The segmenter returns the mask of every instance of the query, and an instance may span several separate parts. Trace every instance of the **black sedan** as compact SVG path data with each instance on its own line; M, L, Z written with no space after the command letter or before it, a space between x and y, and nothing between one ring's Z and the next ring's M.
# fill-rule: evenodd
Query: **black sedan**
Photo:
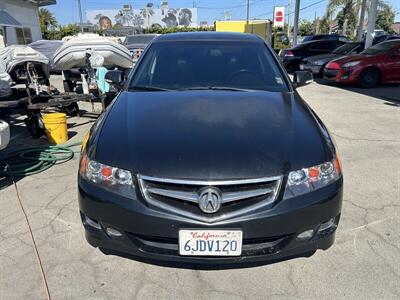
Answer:
M305 58L302 60L299 66L300 70L310 70L314 75L318 76L322 76L322 73L325 66L329 61L348 55L353 54L358 54L364 50L364 42L353 42L351 43L347 43L341 46L336 49L331 53L312 56Z
M299 67L301 60L307 57L323 54L328 54L337 48L346 43L338 40L317 40L300 44L292 48L286 49L282 49L279 54L281 62L288 72L293 72L299 70Z
M278 62L272 49L261 39L253 35L211 32L162 35L155 39L144 52L118 96L92 128L83 145L78 179L79 207L88 242L108 254L117 254L151 262L230 265L260 262L295 256L309 256L318 249L328 249L333 243L341 212L343 179L337 152L328 130L297 92L296 88L313 80L309 71L297 71L293 84ZM105 78L110 82L118 85L123 77L120 71L110 71Z
M343 35L327 34L323 34L321 35L315 35L305 36L303 40L302 41L303 43L306 42L318 40L331 40L347 42L349 41L348 37L347 37Z

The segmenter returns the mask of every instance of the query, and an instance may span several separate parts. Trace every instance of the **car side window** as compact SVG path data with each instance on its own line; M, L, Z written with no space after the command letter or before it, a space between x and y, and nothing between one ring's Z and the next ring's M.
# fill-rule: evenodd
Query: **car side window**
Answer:
M352 50L349 54L355 53L357 54L361 52L362 50L363 52L363 47L360 45L357 46L353 49Z
M334 43L328 42L330 43L318 43L310 46L309 49L311 51L319 51L328 52L332 51L338 47L339 46L335 43ZM341 45L340 43L339 47Z

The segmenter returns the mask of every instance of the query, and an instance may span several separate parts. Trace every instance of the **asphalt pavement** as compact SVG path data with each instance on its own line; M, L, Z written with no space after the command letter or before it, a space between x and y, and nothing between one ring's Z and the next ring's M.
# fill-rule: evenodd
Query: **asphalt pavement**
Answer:
M351 90L314 83L300 89L300 93L326 124L335 138L341 156L345 181L343 210L335 244L326 251L318 251L310 258L301 258L249 268L221 270L201 270L164 267L139 262L114 256L106 256L86 243L78 211L76 178L78 162L78 157L64 164L57 165L40 174L24 178L17 182L20 198L31 224L50 294L53 299L274 299L400 299L400 97L400 86L383 87L377 90ZM46 299L45 287L24 216L19 206L15 187L4 180L0 182L0 299ZM69 119L70 143L80 141L94 120L91 116L91 106L86 105L87 114ZM44 139L34 141L28 137L23 124L16 118L12 127L13 138L10 147L16 148L47 143Z

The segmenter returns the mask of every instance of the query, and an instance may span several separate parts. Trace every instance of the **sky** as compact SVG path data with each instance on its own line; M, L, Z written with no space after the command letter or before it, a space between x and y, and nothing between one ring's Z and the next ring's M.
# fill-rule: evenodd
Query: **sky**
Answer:
M230 14L232 19L246 19L246 6L247 0L169 0L169 6L174 8L191 7L194 5L198 8L198 21L207 21L210 25L216 20L220 20L224 18L224 12ZM161 2L161 0L103 0L81 0L82 9L84 19L86 10L107 9L119 9L125 4L130 4L135 8L143 8L148 2L152 2L156 8ZM79 21L79 15L77 7L77 0L57 0L57 5L47 6L55 15L60 25L61 24L75 23ZM250 0L250 18L267 19L272 19L273 9L274 6L287 6L290 0ZM328 0L301 0L301 6L300 19L306 19L313 20L315 16L320 17L324 15ZM396 13L395 21L400 21L400 0L387 0L392 6ZM296 0L292 0L293 8Z

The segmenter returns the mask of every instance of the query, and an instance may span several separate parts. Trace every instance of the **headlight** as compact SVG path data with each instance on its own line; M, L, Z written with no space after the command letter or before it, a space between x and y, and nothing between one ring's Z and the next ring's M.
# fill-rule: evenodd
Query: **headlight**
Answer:
M319 165L290 172L288 176L288 180L286 186L284 197L286 199L308 193L323 187L335 181L341 177L341 168L339 159L336 157L332 160Z
M361 62L359 61L351 61L353 62L349 62L342 65L342 67L346 68L351 67L353 67L359 64Z
M136 196L131 172L126 170L113 167L88 159L84 152L82 155L80 166L80 173L82 177L95 184L100 186L105 189L119 194L130 198Z

